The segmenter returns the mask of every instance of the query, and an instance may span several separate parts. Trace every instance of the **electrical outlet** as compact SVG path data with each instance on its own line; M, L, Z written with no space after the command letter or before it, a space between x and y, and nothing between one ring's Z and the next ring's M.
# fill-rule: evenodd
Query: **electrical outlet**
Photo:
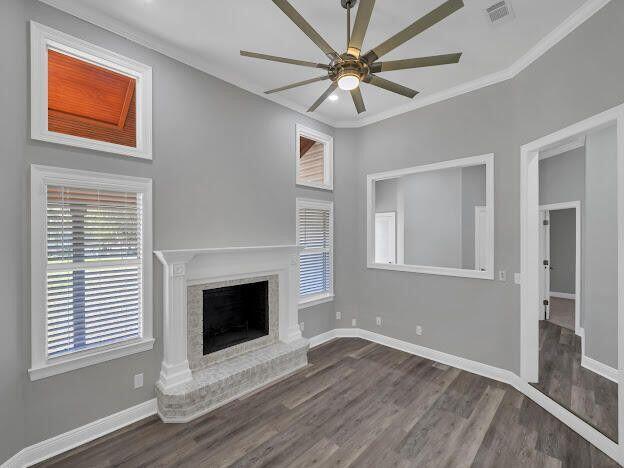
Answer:
M356 318L353 318L352 321L352 326L355 327L357 326L357 322Z
M134 375L134 388L137 389L142 387L143 385L143 373L138 374Z
M376 317L376 323L379 327L380 326L382 325L382 321L381 317L377 316L379 317Z
M304 332L302 331L304 331L304 326L305 326L304 322L302 322L298 325L300 326L300 331Z
M418 336L422 336L423 332L423 330L422 325L421 327L420 325L416 327L416 333Z
M515 273L514 276L514 280L515 284L521 284L521 274L519 273Z
M336 313L336 320L341 320L341 313L342 312L338 311Z
M500 270L499 273L499 281L506 281L506 271L504 270Z

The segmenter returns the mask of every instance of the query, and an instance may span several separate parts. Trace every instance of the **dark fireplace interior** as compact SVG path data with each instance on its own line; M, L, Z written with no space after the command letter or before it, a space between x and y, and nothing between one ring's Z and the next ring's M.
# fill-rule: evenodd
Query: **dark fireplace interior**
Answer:
M268 281L257 282L213 289L203 291L203 351L204 355L264 336L268 335L269 327Z

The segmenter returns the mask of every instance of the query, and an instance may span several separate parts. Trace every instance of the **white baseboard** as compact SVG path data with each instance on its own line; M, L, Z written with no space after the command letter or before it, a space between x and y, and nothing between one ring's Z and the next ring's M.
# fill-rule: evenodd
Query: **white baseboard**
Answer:
M351 337L357 337L409 353L508 384L522 393L557 418L610 457L621 464L624 464L624 454L621 454L618 445L586 422L520 378L514 372L482 363L393 338L374 332L357 328L347 328L343 329L335 329L317 336L310 339L311 346L317 346L334 338Z
M134 406L51 438L25 448L1 465L1 468L17 468L28 467L103 436L152 415L156 414L157 410L156 399L152 399Z
M575 300L576 296L575 294L570 293L556 292L550 291L549 294L552 297L567 299Z
M576 416L524 381L517 375L511 371L411 343L359 328L343 328L329 331L308 339L312 348L336 338L351 337L360 338L438 362L511 385L574 430L599 449L615 460L624 463L624 456L620 456L618 445ZM28 467L86 443L152 415L157 414L156 398L140 404L25 448L1 465L0 468L9 468ZM617 371L583 355L584 367L617 382Z
M614 368L600 362L583 354L581 360L581 366L612 381L618 383L618 371Z

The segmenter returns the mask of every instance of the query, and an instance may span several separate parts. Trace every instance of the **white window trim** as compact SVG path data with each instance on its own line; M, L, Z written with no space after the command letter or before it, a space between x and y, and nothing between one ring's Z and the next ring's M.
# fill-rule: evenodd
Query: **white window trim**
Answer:
M31 138L56 143L146 159L152 159L152 69L148 66L95 45L35 22L30 21L31 47ZM136 79L136 149L127 146L54 132L48 130L48 47L58 51Z
M154 343L153 332L152 275L152 183L151 179L35 165L31 165L31 207L30 211L31 249L31 365L29 371L30 379L35 380L151 349ZM64 185L76 187L95 188L120 191L130 191L142 194L143 211L142 276L142 332L140 338L134 339L47 359L46 345L46 188L48 184Z
M297 244L301 253L303 250L299 244L299 230L298 213L300 208L318 209L329 210L330 230L330 289L328 292L311 295L304 297L299 296L299 304L298 308L302 309L315 306L324 303L333 301L334 297L334 220L333 201L327 201L317 200L302 198L296 198L296 236ZM299 280L300 276L299 269L299 260L298 258L297 275L297 291L299 291Z
M333 137L297 123L296 128L296 142L295 146L296 150L295 156L296 162L296 185L332 191L333 189ZM300 170L300 137L303 136L319 142L324 145L324 154L323 158L324 172L324 179L325 183L321 184L300 180L299 176Z
M366 175L367 197L367 268L378 269L422 273L438 275L494 280L494 274L494 158L494 154L486 154L477 156L462 158L419 166ZM375 263L374 249L375 243L374 237L375 231L374 215L375 211L375 182L423 172L452 168L468 167L482 164L486 166L486 204L488 211L488 234L489 252L488 263L486 271L420 265L392 264L381 264ZM401 249L400 237L396 249ZM400 256L398 254L397 263Z

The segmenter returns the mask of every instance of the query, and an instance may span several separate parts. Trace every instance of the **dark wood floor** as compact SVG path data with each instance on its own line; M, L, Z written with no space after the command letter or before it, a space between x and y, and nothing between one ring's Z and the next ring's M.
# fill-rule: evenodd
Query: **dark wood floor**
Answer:
M547 321L540 321L540 332L539 383L534 385L539 390L595 427L613 440L617 442L617 411L618 405L617 384L581 366L581 340L572 330Z
M154 416L52 460L41 466L96 467L119 466L234 467L309 467L313 466L394 467L609 467L617 465L570 429L511 387L479 376L359 339L338 339L310 351L310 366L299 372L246 398L238 400L188 424L163 424Z

